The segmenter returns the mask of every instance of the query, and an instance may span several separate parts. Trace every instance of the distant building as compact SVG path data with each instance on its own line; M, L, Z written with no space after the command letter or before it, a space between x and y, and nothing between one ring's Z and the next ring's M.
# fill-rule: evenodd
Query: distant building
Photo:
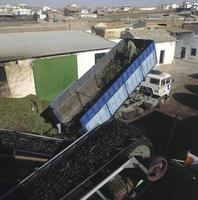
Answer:
M97 14L89 12L90 11L86 9L82 9L79 15L79 17L84 18L97 18Z
M121 10L119 9L121 8L115 8L109 7L111 8L107 8L107 12L110 13L115 13Z
M31 94L35 94L42 99L51 100L74 81L79 78L97 62L107 52L113 47L115 43L111 42L92 34L81 31L48 31L46 32L11 33L4 34L0 34L0 73L5 76L0 76L1 85L0 88L0 96L11 97L23 97Z
M160 8L164 10L174 10L178 8L179 8L179 4L173 3L175 4L168 4L160 5Z
M32 15L32 10L31 9L21 8L17 8L19 9L14 9L13 12L15 15L25 15L29 16Z
M180 28L172 27L174 28L169 28L165 29L173 36L177 38L175 39L178 39L183 36L188 36L186 35L190 36L193 32L194 31Z
M45 14L45 12L41 10L37 12L38 16L38 20L43 20L47 19L47 14Z
M15 16L13 15L20 16L30 16L34 13L31 8L28 7L24 4L15 5L5 4L6 5L2 4L0 6L0 12L3 13L7 13L11 16Z
M144 11L149 11L156 10L157 7L151 6L153 7L140 7L139 10Z
M192 5L193 7L193 2L189 1L185 1L182 3L182 7L185 9L191 9Z
M64 15L67 16L79 16L80 10L80 9L76 4L72 4L67 6L64 8Z
M131 6L122 6L121 9L122 11L127 12L131 10Z
M83 14L89 14L89 10L85 9L82 9L80 13Z
M107 39L115 42L119 42L120 40L120 36L121 32L126 31L124 30L132 28L131 24L127 26L122 22L118 21L120 22L101 22L92 28L92 32L98 35Z
M197 35L193 33L187 33L189 34L182 35L178 35L177 38L176 49L175 56L182 59L194 60L198 61L198 35Z
M179 8L179 4L174 3L173 5L172 3L172 9L176 9Z
M195 33L198 34L198 22L186 22L182 24L182 28L189 30L191 30Z
M131 26L133 26L133 29L139 29L147 27L146 26L146 22L144 21L140 21L140 20L136 22L133 22L135 23Z
M89 14L79 14L79 17L82 18L97 18L97 14L91 13L87 13Z
M192 7L191 8L191 12L194 14L198 14L198 3L193 3Z
M165 64L170 64L174 62L175 50L176 42L176 38L170 35L166 30L160 29L145 29L137 30L133 29L135 30L126 31L122 33L122 38L129 37L129 36L132 37L139 39L146 39L153 40L155 41L157 57L158 61L158 65Z
M51 8L47 6L44 6L42 9L42 11L46 12L51 10Z
M149 28L159 28L174 27L182 27L182 25L184 22L183 17L182 19L174 18L176 19L172 19L168 18L170 19L158 18L160 19L150 19L146 20L146 27Z

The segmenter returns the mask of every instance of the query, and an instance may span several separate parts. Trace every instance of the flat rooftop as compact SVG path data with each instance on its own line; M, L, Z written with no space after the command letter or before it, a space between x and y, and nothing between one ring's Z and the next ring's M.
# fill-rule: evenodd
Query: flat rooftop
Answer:
M162 29L153 29L146 28L142 29L136 29L127 31L126 34L131 34L131 36L137 38L153 40L158 43L169 42L176 41L176 38L170 35L166 30Z

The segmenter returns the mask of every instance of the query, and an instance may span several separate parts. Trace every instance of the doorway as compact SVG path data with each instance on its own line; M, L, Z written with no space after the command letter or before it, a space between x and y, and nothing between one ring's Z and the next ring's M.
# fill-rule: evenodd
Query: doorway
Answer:
M160 53L160 58L159 63L162 64L164 63L165 51L166 50L161 50Z
M181 50L181 59L185 58L186 52L186 47L182 47Z

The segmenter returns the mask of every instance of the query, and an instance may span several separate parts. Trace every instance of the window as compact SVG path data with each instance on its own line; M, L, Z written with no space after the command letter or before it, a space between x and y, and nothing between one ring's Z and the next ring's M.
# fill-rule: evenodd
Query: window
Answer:
M151 78L150 81L151 84L154 84L159 85L160 80L158 79Z
M160 24L157 25L159 26L167 26L167 24L160 23Z
M165 84L165 79L162 79L161 82L161 86L164 86Z
M95 64L106 54L104 53L97 53L99 54L95 54Z
M168 84L172 81L170 80L172 79L168 78L167 77L166 84Z
M192 56L196 56L196 53L197 49L195 48L191 48L191 54Z

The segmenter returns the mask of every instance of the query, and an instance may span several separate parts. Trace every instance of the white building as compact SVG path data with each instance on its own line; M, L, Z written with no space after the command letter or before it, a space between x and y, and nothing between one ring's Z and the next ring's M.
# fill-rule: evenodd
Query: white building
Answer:
M15 15L28 15L28 16L32 15L32 10L31 9L21 8L17 8L19 9L14 9L13 12Z
M139 10L144 11L151 11L156 9L156 7L140 7Z
M97 14L91 13L87 13L89 14L79 14L79 17L84 18L97 18Z
M160 29L145 29L147 28L139 30L136 29L124 32L123 34L122 32L122 37L127 37L128 35L138 39L148 39L153 40L155 41L157 57L158 61L157 65L166 64L170 64L174 62L175 50L176 42L176 38L171 36L166 30Z
M10 4L5 4L4 7L7 8L12 8Z
M0 62L4 63L0 70L4 70L6 74L4 82L8 85L9 97L23 97L32 94L36 94L42 99L51 100L75 80L79 78L93 66L97 63L99 59L116 44L101 37L81 31L50 31L48 32L15 33L0 34Z
M90 11L86 9L82 9L79 15L79 17L84 18L97 18L97 14L96 14L89 12Z
M188 1L184 1L182 4L182 7L185 9L191 9L192 5L193 7L193 2Z
M175 4L166 4L159 6L164 10L171 10L172 9L173 10L179 8L179 4L173 3Z
M127 12L131 10L131 6L124 6L120 8L122 9L121 10L125 12Z
M176 57L183 59L191 60L195 60L198 61L198 35L197 35L193 33L185 33L187 34L182 34L178 36L177 37L176 47L176 51L175 53Z
M192 7L191 8L191 12L194 14L198 14L198 3L193 3Z
M179 8L179 4L175 4L177 3L173 4L172 5L172 9L176 9Z
M89 11L86 9L81 9L81 14L89 14Z
M113 8L109 7L108 9L107 7L107 12L110 13L115 13L119 11L121 9L119 8Z
M42 9L42 11L46 12L51 10L51 8L47 6L44 6Z
M44 13L43 12L42 10L38 11L37 13L40 20L45 20L47 17L48 16Z

